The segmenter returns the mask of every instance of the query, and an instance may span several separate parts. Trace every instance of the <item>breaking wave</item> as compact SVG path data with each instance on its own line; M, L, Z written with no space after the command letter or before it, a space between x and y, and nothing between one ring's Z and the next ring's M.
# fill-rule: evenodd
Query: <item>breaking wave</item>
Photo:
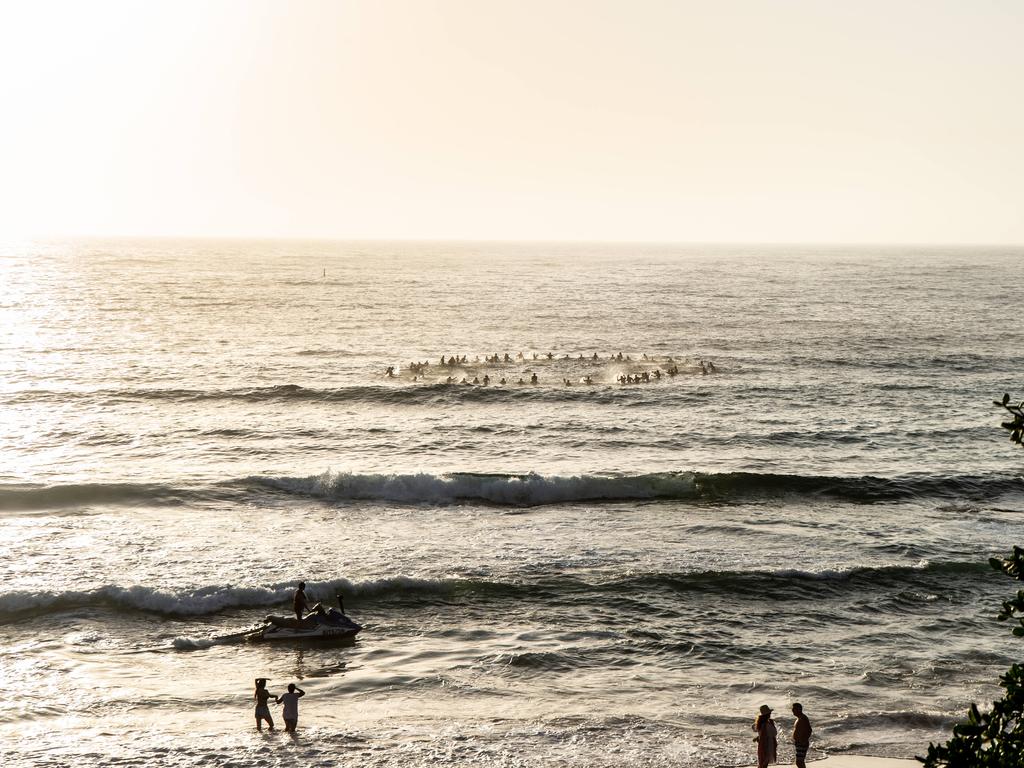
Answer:
M137 585L128 586L106 585L87 590L47 591L14 591L0 594L0 617L27 617L55 611L86 608L105 608L117 611L136 611L183 617L209 615L232 609L281 607L289 605L295 586L294 581L267 586L214 586L177 590ZM378 580L355 582L343 578L318 583L307 582L306 594L313 600L332 601L335 594L342 593L346 596L365 599L380 595L413 593L427 591L451 591L458 581L420 579L404 576L397 576Z
M563 503L593 503L637 500L688 500L713 503L777 497L825 497L865 504L924 498L961 502L986 500L1024 492L1024 477L1000 474L961 476L840 477L762 473L661 472L631 475L585 474L572 476L484 473L413 474L327 473L305 476L256 476L200 486L175 487L156 483L85 483L62 485L0 484L0 511L56 510L99 505L190 505L216 500L231 500L271 492L332 502L363 501L435 506L474 503L516 507L531 507Z
M302 477L253 477L254 482L283 492L331 500L376 500L406 503L445 504L463 502L481 502L499 505L534 506L557 503L609 500L693 498L697 495L693 475L688 473L662 473L620 477L587 475L564 477L549 477L536 474L512 475L459 473L447 475L419 474L400 475L337 473L326 473L318 476Z
M717 501L755 497L791 496L825 496L858 503L871 503L923 497L983 499L1024 490L1024 477L988 476L878 478L873 476L839 477L759 473L705 473L677 472L618 476L606 475L546 476L531 473L519 475L458 473L444 475L327 473L308 477L260 476L249 478L253 483L278 491L332 501L375 500L414 504L445 504L475 502L526 507L560 503L633 500L686 499Z
M540 600L548 605L552 600L575 601L581 596L605 595L620 599L630 595L642 600L655 591L725 594L762 600L767 593L775 599L816 599L837 591L863 592L870 589L921 588L937 589L964 578L971 580L993 573L986 562L930 562L925 560L912 564L895 564L809 571L789 569L767 570L718 570L669 573L637 573L604 580L590 580L570 575L554 576L533 580L498 581L455 577L432 579L400 575L363 581L340 579L307 583L306 593L312 600L332 603L339 593L346 599L346 607L411 599L418 608L436 598L447 603L455 597L474 602L492 602ZM211 586L177 590L143 586L104 585L90 590L46 591L13 591L0 594L0 620L16 620L54 612L89 608L150 613L183 618L209 615L236 609L271 609L287 611L294 588L294 581L267 586Z

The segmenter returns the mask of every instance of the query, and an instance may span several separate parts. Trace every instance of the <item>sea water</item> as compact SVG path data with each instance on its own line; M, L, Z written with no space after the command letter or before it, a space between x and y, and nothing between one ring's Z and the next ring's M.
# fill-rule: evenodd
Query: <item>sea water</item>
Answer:
M1024 394L1024 325L1021 321L1020 249L790 248L404 243L319 243L163 240L27 243L0 250L0 690L0 747L7 765L289 765L732 766L753 761L750 724L762 702L774 707L786 761L790 702L801 700L815 727L813 753L922 754L969 705L998 697L997 678L1022 649L993 615L1017 586L985 563L1022 540L1024 452L1007 441L993 397ZM270 612L286 614L300 578L313 599L344 598L346 611L366 629L351 643L262 645L238 638ZM261 675L276 694L293 681L304 689L297 737L254 730L252 680Z

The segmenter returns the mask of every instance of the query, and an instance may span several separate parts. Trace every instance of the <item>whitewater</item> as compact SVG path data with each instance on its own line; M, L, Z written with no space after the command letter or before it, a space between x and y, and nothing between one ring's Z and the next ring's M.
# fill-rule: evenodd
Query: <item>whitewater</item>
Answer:
M970 703L998 696L997 676L1019 656L1020 644L993 617L1015 585L986 564L1021 541L1024 454L1006 439L993 398L1024 395L1024 335L1019 319L1021 249L839 248L545 244L79 240L0 247L0 671L9 702L0 715L0 747L9 766L208 765L593 765L742 766L753 761L748 727L761 703L771 704L786 729L789 702L801 701L816 727L812 756L849 753L911 758L942 737ZM365 628L354 643L268 647L243 636L268 613L286 614L299 579L315 600L336 601ZM252 682L260 676L278 693L293 681L307 691L295 740L253 729Z

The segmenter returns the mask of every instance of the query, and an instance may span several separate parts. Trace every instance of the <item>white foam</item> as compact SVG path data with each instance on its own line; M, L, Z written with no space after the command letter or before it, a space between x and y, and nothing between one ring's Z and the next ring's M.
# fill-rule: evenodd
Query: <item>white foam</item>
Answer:
M207 615L228 609L289 605L296 583L287 582L269 586L216 586L174 590L140 586L105 585L91 590L45 591L38 592L16 591L0 594L0 615L29 613L97 606L113 606L119 608L185 616ZM311 600L331 601L338 591L347 596L371 595L395 591L433 591L448 589L454 581L422 579L400 575L358 582L342 579L319 582L307 582L306 592Z
M258 477L253 480L288 492L335 500L377 500L407 503L447 504L462 500L481 501L497 504L523 506L605 499L636 499L689 497L696 493L693 475L688 473L651 474L632 476L612 476L590 475L548 477L536 474L510 475L363 474L326 472L320 475L301 477Z

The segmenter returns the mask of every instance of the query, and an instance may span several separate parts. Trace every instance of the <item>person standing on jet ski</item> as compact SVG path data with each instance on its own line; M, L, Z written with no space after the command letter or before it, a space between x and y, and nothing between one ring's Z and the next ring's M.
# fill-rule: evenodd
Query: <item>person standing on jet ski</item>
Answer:
M293 597L293 609L297 620L301 621L304 617L304 613L309 611L307 599L304 591L305 587L305 581L300 581Z

